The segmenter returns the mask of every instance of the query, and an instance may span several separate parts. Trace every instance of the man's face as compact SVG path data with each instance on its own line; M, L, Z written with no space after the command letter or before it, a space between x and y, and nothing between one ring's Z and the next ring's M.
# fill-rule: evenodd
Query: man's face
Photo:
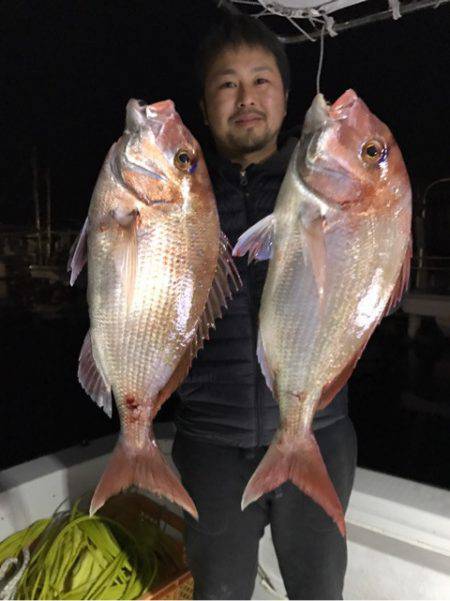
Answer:
M218 149L228 155L237 156L262 150L267 147L274 146L286 112L286 104L287 96L275 58L271 53L260 46L244 46L229 47L219 54L209 67L206 74L202 107L206 121L210 128Z

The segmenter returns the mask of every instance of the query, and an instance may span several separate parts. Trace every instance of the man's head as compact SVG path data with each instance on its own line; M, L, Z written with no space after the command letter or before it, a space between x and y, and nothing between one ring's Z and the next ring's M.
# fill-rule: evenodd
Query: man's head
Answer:
M201 104L206 123L209 127L219 152L245 166L249 163L262 161L276 150L276 140L286 113L286 105L289 86L289 64L283 47L274 34L258 21L248 16L229 16L207 36L200 51L198 69L202 97Z

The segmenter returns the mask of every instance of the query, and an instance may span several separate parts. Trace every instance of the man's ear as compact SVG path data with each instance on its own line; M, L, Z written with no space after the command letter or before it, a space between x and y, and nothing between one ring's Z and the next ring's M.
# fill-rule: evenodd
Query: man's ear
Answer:
M209 123L206 108L205 103L203 98L201 98L199 103L202 114L203 115L204 123L207 126L209 126Z

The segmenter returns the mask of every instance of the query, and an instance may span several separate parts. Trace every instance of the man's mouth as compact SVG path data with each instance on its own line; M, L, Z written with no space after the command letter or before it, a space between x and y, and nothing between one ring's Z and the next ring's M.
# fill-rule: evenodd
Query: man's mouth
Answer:
M242 114L235 117L232 120L233 123L238 126L247 126L256 124L258 122L262 121L264 117L262 115L255 113L249 113L247 114Z

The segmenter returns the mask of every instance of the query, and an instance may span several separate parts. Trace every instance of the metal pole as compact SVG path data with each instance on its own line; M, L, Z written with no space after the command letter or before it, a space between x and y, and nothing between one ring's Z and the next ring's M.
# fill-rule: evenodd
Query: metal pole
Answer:
M41 229L40 208L39 189L38 174L37 151L35 146L32 152L32 156L31 160L33 177L33 197L35 209L35 224L37 233L38 249L37 263L40 264L42 263L42 246Z
M362 26L382 20L392 19L392 10L383 11L362 17L339 23L334 24L334 31L338 32ZM400 4L400 10L402 16L419 10L433 7L436 8L449 2L450 0L417 0L404 5ZM308 34L309 38L304 35L282 36L278 36L281 42L288 44L293 43L299 43L307 41L311 39L316 39L320 38L321 33L320 29Z
M46 191L47 211L46 222L47 230L46 253L46 259L47 265L50 261L51 249L52 238L51 217L51 185L50 170L48 167L46 170Z

